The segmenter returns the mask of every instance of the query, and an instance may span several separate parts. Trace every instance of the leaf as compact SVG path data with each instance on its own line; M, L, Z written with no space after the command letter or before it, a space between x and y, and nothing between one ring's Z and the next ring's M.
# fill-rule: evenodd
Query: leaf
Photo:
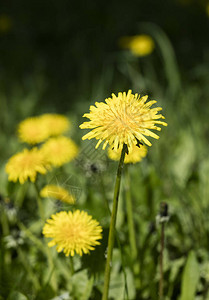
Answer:
M197 286L199 280L200 274L199 265L196 258L194 251L190 251L186 264L183 271L183 276L181 286L181 293L180 300L194 300Z
M7 299L8 300L28 300L28 298L23 294L17 291L13 291L13 293L12 291Z

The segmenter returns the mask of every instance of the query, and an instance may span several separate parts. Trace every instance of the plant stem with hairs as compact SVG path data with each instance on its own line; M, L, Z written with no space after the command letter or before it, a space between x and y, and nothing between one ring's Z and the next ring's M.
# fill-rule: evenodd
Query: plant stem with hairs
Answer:
M115 185L113 203L110 225L108 241L107 257L105 269L104 286L102 300L107 300L108 298L110 275L112 260L112 256L114 244L115 230L117 214L119 195L120 185L121 181L122 171L124 162L125 154L127 151L127 145L125 144L124 143L118 167L116 180Z

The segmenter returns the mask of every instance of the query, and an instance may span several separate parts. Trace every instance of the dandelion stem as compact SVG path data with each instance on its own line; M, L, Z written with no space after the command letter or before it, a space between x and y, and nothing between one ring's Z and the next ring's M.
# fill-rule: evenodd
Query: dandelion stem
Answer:
M127 217L128 225L129 239L132 256L133 262L137 257L137 253L136 238L134 224L133 215L133 211L131 195L130 190L130 176L128 168L128 164L125 168L125 181L126 187L125 185L126 193L126 201Z
M43 206L42 201L39 194L39 190L36 181L34 184L37 194L37 201L40 218L43 220L41 221L45 221L44 213L44 209Z
M115 185L113 203L110 225L108 241L108 247L106 264L105 268L104 287L103 293L102 300L107 300L108 298L109 287L110 277L111 266L112 260L112 256L114 244L115 229L117 213L119 194L120 186L122 171L124 162L125 154L127 150L127 145L125 144L124 143L118 167L116 180Z

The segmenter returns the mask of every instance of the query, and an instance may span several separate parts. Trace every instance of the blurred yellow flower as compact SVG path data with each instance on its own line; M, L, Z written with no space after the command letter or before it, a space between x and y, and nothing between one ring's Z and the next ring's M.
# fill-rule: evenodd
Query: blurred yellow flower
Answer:
M76 144L69 138L62 136L58 137L51 138L42 145L41 149L47 158L49 162L49 163L56 167L58 167L66 163L71 161L77 156L78 152L78 148Z
M89 253L90 250L94 250L95 246L101 243L97 241L102 238L102 228L96 220L92 219L92 217L83 211L77 210L73 212L62 211L51 216L51 219L48 219L45 224L43 229L43 233L45 237L54 239L48 243L49 247L57 246L56 249L59 252L63 251L67 257L69 255L73 256L76 253L80 255Z
M65 116L57 114L45 114L40 117L44 125L45 126L49 136L56 136L62 134L67 131L70 127L70 123L68 119Z
M41 117L32 117L24 120L19 124L18 129L18 135L21 141L25 142L29 144L36 144L42 142L48 138L49 136L48 132L40 118Z
M0 15L0 33L5 33L9 32L12 27L12 21L11 17L5 14L1 14L3 15Z
M18 135L21 141L31 144L36 144L44 141L50 137L53 136L59 135L63 133L69 129L70 124L68 120L65 116L56 114L45 114L40 116L28 118L24 120L19 124L18 129Z
M139 146L134 145L133 148L132 152L130 152L127 154L125 154L124 164L132 163L136 163L141 161L147 154L147 147L143 145L140 145L140 149ZM120 160L121 152L119 149L116 150L109 147L108 151L108 155L110 159L115 160Z
M68 192L67 190L60 186L54 185L46 185L40 192L40 196L44 198L51 198L59 200L66 203L73 204L75 203L75 197Z
M105 149L108 144L115 149L119 148L121 152L124 144L126 144L128 148L128 152L132 152L133 146L138 144L139 141L151 146L151 144L145 136L150 136L156 139L160 137L151 131L153 129L160 131L162 129L155 124L166 126L168 125L164 122L157 119L165 119L162 115L157 113L163 108L158 107L156 108L149 108L157 101L153 100L146 103L148 96L141 97L137 94L134 95L130 89L127 93L118 93L118 96L112 93L112 98L107 98L105 102L95 103L95 106L90 106L90 113L85 114L82 116L91 120L80 125L80 129L92 129L90 132L83 136L82 140L95 138L95 139L99 140L96 146L96 149L104 140L103 149Z
M150 54L153 52L155 45L153 39L148 35L137 35L135 36L129 37L125 37L121 38L119 44L120 42L121 47L129 49L135 56L145 56Z
M35 182L37 173L45 174L48 170L49 169L49 165L45 158L45 157L41 151L36 148L30 149L32 150L24 149L22 152L18 153L11 157L6 165L6 171L9 176L9 181L17 182L18 180L22 184L29 179L33 182Z

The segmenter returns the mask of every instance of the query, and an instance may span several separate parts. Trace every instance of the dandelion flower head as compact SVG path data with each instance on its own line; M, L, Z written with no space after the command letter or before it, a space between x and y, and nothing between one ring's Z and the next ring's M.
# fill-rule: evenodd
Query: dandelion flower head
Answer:
M46 185L40 192L40 196L44 198L50 198L57 199L61 201L66 203L73 204L75 203L75 197L71 194L64 188L60 186L56 185Z
M70 127L70 123L68 119L65 116L57 114L45 114L41 116L41 121L42 121L44 126L45 126L49 136L55 136L60 135L67 131Z
M58 167L73 160L77 155L78 153L78 148L76 144L69 138L62 136L58 137L51 138L44 143L41 148L42 151L48 159L49 163L56 167Z
M25 142L29 144L35 144L40 143L52 136L56 136L61 134L65 132L69 129L70 125L70 123L66 117L62 115L56 114L45 114L40 116L28 118L19 123L18 130L18 135L21 141Z
M133 148L132 152L126 153L125 156L124 163L126 164L130 163L134 163L133 164L141 161L147 154L147 147L143 145L138 146L134 145ZM118 149L112 149L110 146L108 150L108 155L110 159L118 161L119 159L120 161L121 151Z
M6 165L6 171L9 176L9 181L17 182L18 180L22 184L29 179L33 182L35 182L37 173L44 174L48 171L49 167L49 165L44 155L41 151L36 148L30 149L32 150L24 149L22 152L18 153L11 157Z
M148 35L141 34L143 35L138 35L130 37L124 37L120 39L120 43L121 47L129 49L135 56L144 56L148 55L152 53L154 49L154 42L152 38Z
M50 217L52 218L47 220L44 226L43 231L44 236L52 239L48 244L49 247L52 247L56 245L56 250L59 252L63 251L67 257L70 255L72 256L76 253L80 255L89 253L90 250L94 250L95 246L101 243L97 241L102 238L102 228L99 224L99 222L95 220L89 215L85 211L75 210L74 212L68 211L63 211L55 214Z
M18 127L18 135L20 140L29 144L37 144L44 141L45 140L49 137L48 132L41 121L40 117L33 117L25 119L21 122L20 123Z
M163 115L158 113L161 109L160 107L152 108L150 107L157 101L153 100L147 102L148 96L141 97L137 94L134 95L130 89L127 93L118 93L118 96L112 93L112 98L107 98L105 102L95 103L95 106L90 106L90 113L83 114L83 116L91 120L80 125L80 129L90 129L92 130L82 137L82 140L96 138L98 141L96 148L104 141L103 148L104 150L108 144L113 148L122 150L124 144L126 144L128 148L128 152L132 152L133 146L141 142L151 147L150 141L145 136L149 136L158 140L159 136L151 131L152 130L160 131L162 129L157 125L162 125L167 126L167 124L159 119L164 119Z

